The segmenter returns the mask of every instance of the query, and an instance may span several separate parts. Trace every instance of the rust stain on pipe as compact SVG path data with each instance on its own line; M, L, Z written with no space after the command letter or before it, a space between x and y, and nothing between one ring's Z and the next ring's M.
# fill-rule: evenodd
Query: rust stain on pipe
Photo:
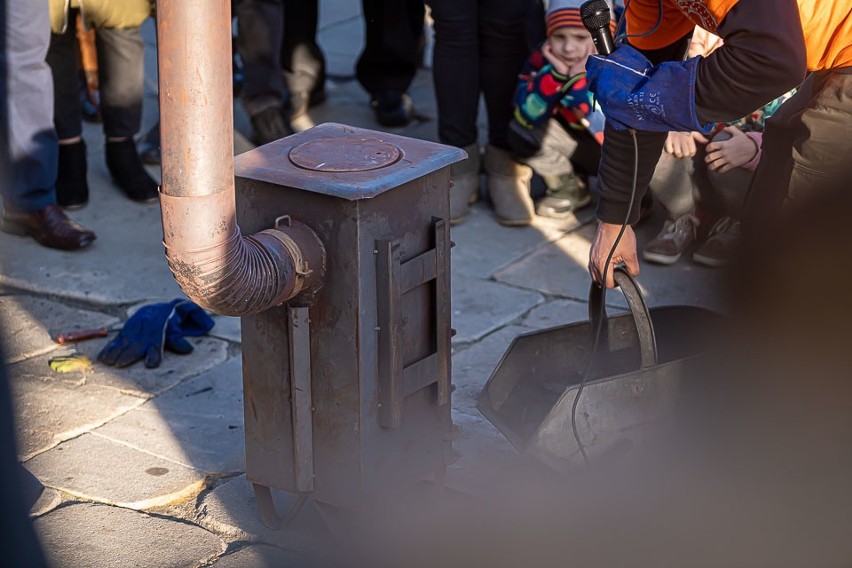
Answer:
M158 0L157 6L159 86L162 139L162 173L161 204L165 250L171 271L185 293L203 307L220 314L237 316L256 313L285 302L319 285L324 268L324 252L322 244L310 229L296 223L247 236L242 235L237 225L234 189L233 110L231 59L231 0Z

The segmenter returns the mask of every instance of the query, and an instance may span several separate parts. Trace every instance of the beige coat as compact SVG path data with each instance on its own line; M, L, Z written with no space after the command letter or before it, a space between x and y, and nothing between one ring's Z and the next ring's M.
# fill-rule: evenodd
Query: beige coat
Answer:
M140 26L152 13L152 0L50 0L50 8L51 28L53 33L62 33L68 25L68 10L75 8L79 8L87 28L131 28Z

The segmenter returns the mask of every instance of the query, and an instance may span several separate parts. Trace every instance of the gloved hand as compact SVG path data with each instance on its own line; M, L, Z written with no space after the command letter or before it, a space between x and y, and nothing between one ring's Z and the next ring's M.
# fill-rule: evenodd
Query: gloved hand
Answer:
M201 307L190 301L182 301L176 305L173 316L168 320L165 341L165 347L171 351L180 354L187 354L193 351L193 346L184 337L197 337L205 335L211 330L215 322Z
M107 365L119 367L126 367L144 358L146 368L154 368L161 364L164 347L176 353L183 354L191 352L193 347L183 337L205 335L214 323L201 308L188 300L176 299L167 303L158 303L144 306L128 319L118 336L104 347L98 355L98 360Z
M620 45L610 56L591 55L586 66L589 85L603 111L608 123L618 130L632 129L650 131L694 131L709 133L714 124L701 124L697 117L695 101L695 82L698 57L678 62L666 62L654 67L639 51L628 45Z

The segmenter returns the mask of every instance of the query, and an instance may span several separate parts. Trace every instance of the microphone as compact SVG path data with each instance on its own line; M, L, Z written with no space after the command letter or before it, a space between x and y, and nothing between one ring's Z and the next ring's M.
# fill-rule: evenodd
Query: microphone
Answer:
M594 44L598 54L606 56L610 54L615 49L614 42L610 27L611 16L609 6L605 0L588 0L581 5L580 10L581 19L584 26L591 35Z

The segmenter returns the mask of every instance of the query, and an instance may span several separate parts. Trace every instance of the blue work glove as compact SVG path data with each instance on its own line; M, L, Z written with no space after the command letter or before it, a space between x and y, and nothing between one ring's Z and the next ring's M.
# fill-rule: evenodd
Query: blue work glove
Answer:
M98 360L107 365L119 367L126 367L144 358L146 367L151 368L158 367L162 361L163 349L166 348L182 355L192 351L192 346L183 338L189 336L198 336L206 334L213 325L212 319L198 306L188 300L176 299L167 303L158 303L144 306L128 319L118 336L104 347L98 355Z
M213 327L215 322L206 311L191 301L182 301L175 306L174 314L168 321L165 340L165 347L176 354L187 354L193 351L193 346L184 337L197 337L206 335Z
M713 123L701 124L697 117L695 101L695 85L698 57L678 62L667 62L654 66L639 51L628 45L620 45L610 56L593 55L589 57L586 67L589 86L603 110L607 122L618 130L630 129L661 132L674 131L697 131L707 134L713 128Z

